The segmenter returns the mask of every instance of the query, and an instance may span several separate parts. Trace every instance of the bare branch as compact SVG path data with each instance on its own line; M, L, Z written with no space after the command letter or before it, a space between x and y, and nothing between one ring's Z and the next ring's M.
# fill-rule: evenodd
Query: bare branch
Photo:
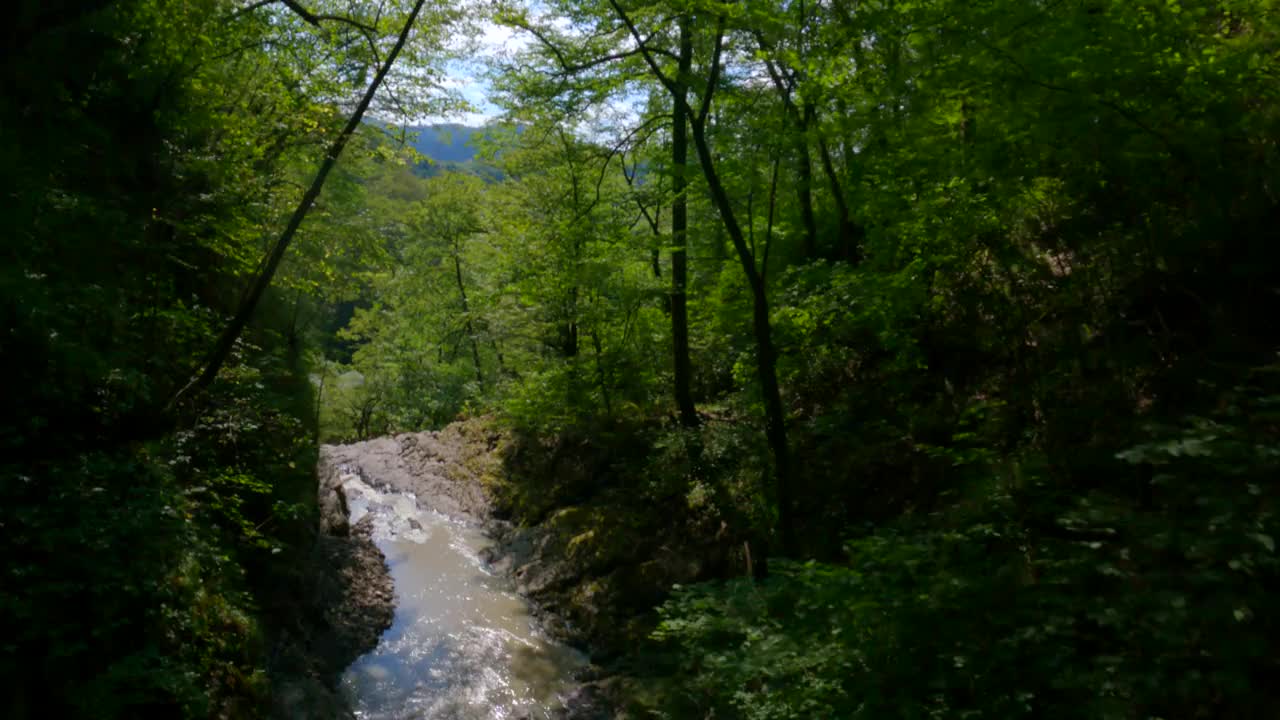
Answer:
M655 76L674 96L678 93L675 84L659 67L650 48L646 46L635 25L626 12L616 0L609 0L610 4L623 22L637 44L637 48Z
M720 15L717 21L715 41L711 68L698 116L694 117L693 120L705 126L710 110L714 93L720 77L722 65L721 60L726 20L724 15Z
M258 0L233 12L229 19L233 20L266 6L281 3L309 24L318 28L325 21L331 21L351 26L360 32L366 40L376 65L382 65L382 60L374 38L378 31L374 25L370 25L348 17L325 14L315 14L303 6L295 0ZM379 9L379 18L382 13Z
M256 10L267 5L275 4L279 0L259 0L236 10L230 15L229 20L233 20L247 14L251 13Z
M596 57L586 61L577 63L570 63L563 49L559 46L540 29L528 23L516 21L515 26L528 32L553 54L561 69L558 74L562 76L580 73L611 62L637 56L646 51L662 54L670 54L665 51L647 46L647 41L641 41L636 48Z
M316 14L307 9L295 0L280 0L283 4L308 23L316 27L320 27L323 21L331 21L349 25L368 33L376 33L378 29L354 19L345 17L325 14Z

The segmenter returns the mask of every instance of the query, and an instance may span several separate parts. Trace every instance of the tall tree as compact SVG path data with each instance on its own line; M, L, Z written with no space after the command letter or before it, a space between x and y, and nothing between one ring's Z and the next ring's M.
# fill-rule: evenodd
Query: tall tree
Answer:
M327 151L315 176L265 260L249 291L204 361L201 372L174 394L165 409L172 410L189 395L208 386L216 377L248 323L271 282L290 244L324 186L326 180L351 138L359 127L376 94L404 46L426 1L416 0L395 43L344 127ZM310 15L307 21L319 23L319 18Z
M721 78L723 45L726 23L724 15L717 15L711 37L711 54L704 77L699 78L702 91L698 110L692 109L686 93L681 91L680 78L673 78L662 67L653 51L626 9L616 0L608 0L617 17L626 27L651 73L671 93L673 100L689 116L693 140L712 201L737 255L752 297L752 330L755 341L757 375L764 407L766 435L773 459L773 490L778 510L778 529L784 553L794 547L793 511L790 492L791 462L786 429L786 420L777 373L777 352L773 341L766 281L723 183L707 132L712 113L715 93Z
M671 313L673 348L674 393L682 425L686 427L697 427L698 419L691 392L691 373L687 294L688 270L688 182L687 178L689 109L687 100L689 76L692 70L693 48L689 15L682 15L677 21L679 28L678 64L673 82L669 89L672 96L672 182L674 195L672 200L671 299Z

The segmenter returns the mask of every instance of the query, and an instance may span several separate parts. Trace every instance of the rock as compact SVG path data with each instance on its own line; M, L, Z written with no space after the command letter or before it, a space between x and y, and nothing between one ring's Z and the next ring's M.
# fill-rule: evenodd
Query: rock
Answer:
M599 680L585 683L574 690L565 700L565 706L553 716L558 720L612 720L615 716L614 709L616 704L612 698L611 683L607 680Z
M316 472L319 525L314 547L304 567L299 567L294 587L284 594L294 600L297 623L277 638L273 652L273 717L303 720L349 720L354 717L336 688L342 672L358 657L373 648L394 617L394 594L390 572L382 555L371 539L371 518L365 517L360 523L350 524L348 498L342 483L360 478L350 465L323 460Z
M350 533L349 518L344 495L339 487L323 493L319 505L322 532L334 536L345 537Z
M498 464L486 445L473 442L455 425L438 432L410 433L339 446L329 445L321 447L321 473L339 478L344 474L353 474L372 486L412 494L424 500L424 504L441 513L482 524L492 516L492 504L480 476L495 469Z
M272 703L274 716L280 718L295 718L311 720L351 720L355 717L339 694L316 679L308 677L290 680L277 684L273 691Z

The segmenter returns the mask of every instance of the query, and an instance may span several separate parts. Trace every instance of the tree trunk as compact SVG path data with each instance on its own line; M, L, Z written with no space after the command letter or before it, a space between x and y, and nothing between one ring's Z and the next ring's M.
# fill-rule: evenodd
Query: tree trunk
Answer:
M484 381L481 362L476 335L470 314L469 305L465 289L460 259L461 249L456 238L453 243L453 257L456 281L460 296L461 305L465 320L465 328L469 341L477 382L483 389Z
M756 346L758 377L765 409L766 438L774 458L774 492L779 511L779 533L784 553L794 550L793 510L790 495L790 460L783 409L776 369L776 351L772 341L768 302L764 278L756 268L754 255L750 251L742 229L737 220L730 200L721 182L706 138L705 127L701 122L693 122L692 132L701 165L709 187L712 200L720 215L725 228L737 253L752 294L753 310L752 328Z
M841 248L848 262L856 264L862 259L862 245L865 234L864 228L854 220L844 195L844 191L827 145L819 127L818 134L818 145L823 168L829 183L839 216Z
M577 357L579 350L579 328L576 320L577 312L578 289L575 287L571 289L568 304L570 317L559 327L559 349L562 357L568 359Z
M598 380L607 417L612 418L613 414L612 402L609 387L608 376L605 371L604 365L602 344L597 331L593 329L590 334L595 355L595 360Z
M674 197L672 204L672 259L671 312L673 347L674 393L682 426L692 428L699 424L691 393L691 374L686 287L687 283L687 179L689 107L687 101L687 86L692 60L692 39L687 15L679 19L680 44L677 76L675 80L673 105L672 163Z
M804 227L804 252L807 259L812 260L818 257L817 244L817 227L813 204L813 174L805 128L801 127L796 134L796 156L795 160L798 173L797 195Z
M692 136L711 197L738 256L752 292L753 308L753 334L756 342L758 371L765 408L766 436L774 458L774 493L779 510L779 528L784 552L794 551L793 510L790 495L790 463L785 421L776 370L776 354L772 341L767 298L764 279L756 267L755 260L718 173L706 136L706 128L719 75L726 20L722 15L718 20L713 57L699 113L695 114L689 106L687 98L680 89L686 87L687 76L673 81L663 72L651 53L644 49L644 39L617 0L608 0L638 44L651 71L673 94L675 103L691 121ZM687 18L681 20L682 38L687 37Z
M324 392L328 371L327 360L322 359L321 364L320 380L316 392L314 422L315 422L314 433L314 442L318 447L321 437L322 418L323 404L325 400Z
M327 178L347 144L358 128L372 100L406 42L426 0L417 0L393 48L342 131L329 149L309 188L303 196L244 300L207 357L203 370L175 394L167 403L166 412L171 411L189 394L204 389L214 380L252 316L261 298L269 286L283 257L301 224L320 193Z

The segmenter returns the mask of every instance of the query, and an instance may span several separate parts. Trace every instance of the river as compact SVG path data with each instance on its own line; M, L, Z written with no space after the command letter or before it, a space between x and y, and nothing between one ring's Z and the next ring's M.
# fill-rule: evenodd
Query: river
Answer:
M343 676L342 687L357 717L366 720L403 720L429 718L444 720L505 720L550 718L572 687L571 675L587 661L580 653L555 642L540 631L527 603L513 591L507 579L488 571L481 555L490 542L478 528L423 507L412 494L374 488L354 476L346 476L343 483L353 524L370 514L373 524L373 539L386 557L396 589L396 618L375 649L352 664Z

